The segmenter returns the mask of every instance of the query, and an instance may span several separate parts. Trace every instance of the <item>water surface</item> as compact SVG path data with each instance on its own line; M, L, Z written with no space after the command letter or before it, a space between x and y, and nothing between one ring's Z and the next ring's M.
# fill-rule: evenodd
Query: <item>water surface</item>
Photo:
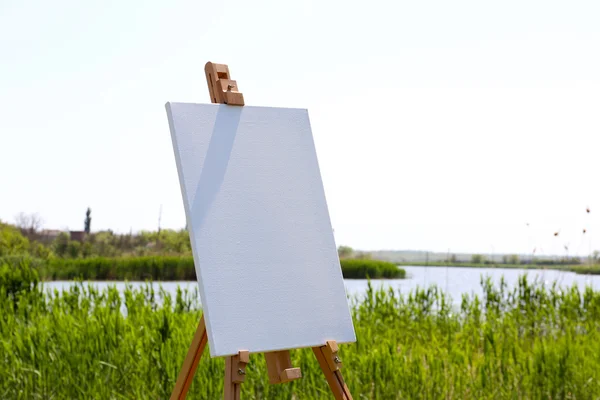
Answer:
M382 287L391 288L402 293L406 293L418 287L428 287L432 285L436 285L451 296L455 304L459 304L463 294L477 295L482 296L482 291L480 281L482 276L488 276L497 284L503 276L510 288L516 284L519 276L527 274L529 279L537 280L549 285L556 281L561 287L569 287L576 283L581 288L590 285L596 290L600 290L600 275L580 275L570 272L552 270L534 269L474 268L407 266L403 267L407 272L407 279L379 280L371 280L373 286L377 288ZM178 286L193 293L197 292L198 284L192 281L176 281L174 282L154 282L153 285L156 290L160 286L174 297ZM346 293L351 297L361 297L366 292L368 280L345 279ZM127 285L137 288L146 284L145 282L99 281L86 282L101 290L112 285L122 292ZM72 281L55 281L43 283L45 290L62 289L67 289L76 283Z

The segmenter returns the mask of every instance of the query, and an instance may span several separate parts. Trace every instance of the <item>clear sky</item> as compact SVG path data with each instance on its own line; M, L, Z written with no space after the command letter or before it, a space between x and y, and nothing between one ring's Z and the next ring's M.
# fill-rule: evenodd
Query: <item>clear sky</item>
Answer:
M600 183L597 178L600 126L600 5L599 1L345 1L104 1L100 2L0 0L0 220L13 221L17 212L40 213L47 228L82 230L86 207L92 207L92 230L109 229L120 232L156 229L162 204L162 228L183 228L185 219L164 104L168 101L209 102L203 67L207 61L227 63L249 105L301 107L309 111L337 243L363 249L418 249L459 252L510 252L546 254L587 253L591 249L600 249Z

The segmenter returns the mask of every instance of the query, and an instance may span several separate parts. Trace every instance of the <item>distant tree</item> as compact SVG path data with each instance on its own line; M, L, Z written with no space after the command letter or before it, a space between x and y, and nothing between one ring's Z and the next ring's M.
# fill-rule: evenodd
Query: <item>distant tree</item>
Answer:
M115 245L115 240L117 239L111 230L104 231L95 233L92 244L93 248L93 254L104 257L111 257L119 254Z
M91 243L86 241L82 246L81 254L83 258L84 258L88 257L92 255L92 245Z
M77 241L69 241L67 247L67 254L72 258L78 258L81 252L81 243Z
M177 254L190 253L191 251L191 245L188 232L185 230L181 230L177 231L169 229L163 229L160 233L156 233L156 235L160 234L161 238L158 248L167 253L173 253Z
M581 264L581 260L582 261L580 257L573 256L571 257L567 257L567 264L573 265L577 265Z
M36 232L40 230L43 224L43 220L38 213L27 214L23 212L21 212L15 216L16 226L20 229L22 233L26 235L30 238L36 234Z
M372 259L372 254L368 252L359 252L355 254L354 258L359 259Z
M88 207L86 212L86 216L84 222L84 229L85 233L89 235L90 234L91 226L91 219L92 221L91 214L91 208Z
M589 256L589 259L590 263L597 264L600 260L600 251L596 250Z
M0 222L0 256L12 255L17 254L21 254L27 252L29 248L29 240L25 237L22 234L19 230L13 226Z
M446 260L446 262L451 263L458 263L457 258L455 254L451 254Z
M477 254L473 254L471 258L471 263L476 264L483 264L485 261L485 259L483 255Z
M38 242L32 242L31 245L31 251L34 256L38 258L44 259L48 259L49 258L51 254L51 250L49 248Z
M518 255L514 254L513 254L508 257L508 263L511 264L515 265L520 264L520 259Z
M69 235L65 232L61 232L57 237L54 242L54 251L56 255L60 257L64 257L66 255L69 244Z
M338 254L340 258L348 258L353 256L354 251L351 247L347 246L339 246L338 249Z

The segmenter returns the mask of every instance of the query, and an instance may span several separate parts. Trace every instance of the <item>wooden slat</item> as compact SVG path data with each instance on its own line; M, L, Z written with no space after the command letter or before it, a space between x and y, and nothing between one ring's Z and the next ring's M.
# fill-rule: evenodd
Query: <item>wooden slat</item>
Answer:
M280 383L284 383L299 379L302 377L301 370L300 368L288 368L284 370L283 370L280 375Z
M228 357L226 357L225 362L224 396L224 400L240 400L241 384L245 379L246 366L249 361L249 351L240 351L237 355Z
M228 66L224 64L219 64L208 62L205 66L205 73L209 90L210 97L212 103L217 103L240 106L244 106L244 99L243 94L239 90L236 81L231 79Z
M171 395L170 400L181 400L185 399L199 362L206 346L208 340L205 325L204 315L202 315L191 344L178 376L175 386Z
M232 371L231 369L232 377L232 382L239 384L243 383L245 380L246 367L249 362L249 351L240 351L237 355L232 357Z
M226 357L225 362L224 390L224 400L235 400L235 386L232 380L232 357Z
M283 351L279 351L264 353L267 366L267 370L269 378L269 382L272 384L284 383L301 378L301 372L300 368L294 368L292 367L290 351L288 349Z
M217 83L218 79L229 79L229 71L227 65L207 62L205 66L205 73L210 96L212 103L224 103L224 102L221 96L221 92L218 90Z
M327 358L327 354L331 354L331 348L328 346L321 346L319 347L313 347L313 351L317 359L330 388L336 400L352 400L351 394L344 380L340 370L337 367L334 371L330 366L330 362Z

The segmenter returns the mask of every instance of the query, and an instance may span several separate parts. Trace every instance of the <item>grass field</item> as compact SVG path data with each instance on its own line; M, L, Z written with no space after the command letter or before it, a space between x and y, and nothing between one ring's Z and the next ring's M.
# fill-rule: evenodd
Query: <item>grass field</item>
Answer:
M483 281L484 298L463 297L460 308L453 308L449 299L435 287L416 291L401 297L393 292L369 290L363 302L353 302L352 313L358 339L357 343L341 346L345 377L355 399L590 399L600 397L600 293L587 289L573 288L567 291L531 284L524 276L513 290ZM62 292L43 293L34 269L6 265L0 266L0 399L167 399L200 316L194 294L180 291L174 299L164 292L150 289L127 290L121 296L115 288L98 291L82 283ZM292 351L294 365L302 368L304 378L291 384L269 385L262 355L252 355L242 393L244 399L331 399L328 389L311 350ZM222 392L223 360L203 357L188 397L198 399L219 399Z

